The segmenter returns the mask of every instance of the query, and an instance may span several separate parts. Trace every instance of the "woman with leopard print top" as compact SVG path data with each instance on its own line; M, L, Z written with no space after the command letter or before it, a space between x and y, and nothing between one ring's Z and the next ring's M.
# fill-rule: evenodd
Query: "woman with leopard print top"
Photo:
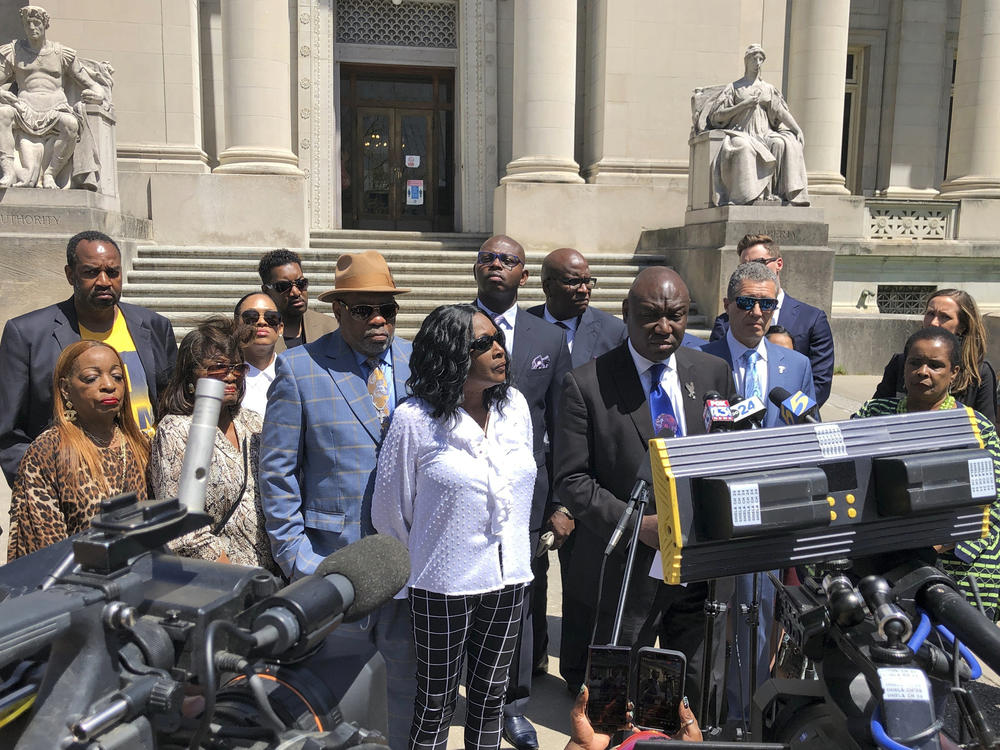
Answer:
M59 357L53 374L54 412L52 425L31 443L20 463L12 492L10 541L8 547L8 561L25 555L87 529L102 499L124 492L136 492L140 500L146 499L145 471L149 458L149 442L136 423L132 412L124 362L115 349L99 341L83 340L68 346Z

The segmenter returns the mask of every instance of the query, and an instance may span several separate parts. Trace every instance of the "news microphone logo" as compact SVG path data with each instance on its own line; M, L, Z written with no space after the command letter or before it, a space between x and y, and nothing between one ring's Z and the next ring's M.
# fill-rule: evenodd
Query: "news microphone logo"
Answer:
M729 402L716 392L711 391L705 394L703 418L706 433L729 431L733 429L733 416Z
M783 388L777 387L769 393L769 399L779 407L781 420L786 424L791 425L806 423L817 423L815 414L817 402L801 391L792 394Z
M766 413L766 407L759 397L752 396L731 404L730 408L733 416L734 429L753 429L760 428Z

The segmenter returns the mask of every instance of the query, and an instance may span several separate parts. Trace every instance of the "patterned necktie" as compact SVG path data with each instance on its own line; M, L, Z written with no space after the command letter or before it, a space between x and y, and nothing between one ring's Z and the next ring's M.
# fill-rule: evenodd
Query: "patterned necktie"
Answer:
M380 366L381 362L378 358L370 358L366 362L371 371L367 381L367 388L372 400L373 405L379 417L380 423L384 425L389 416L389 392L386 380Z
M762 400L761 385L758 376L756 365L760 356L757 350L747 350L743 356L745 363L745 367L743 395L746 398L755 397Z
M666 366L662 363L656 363L649 370L651 377L651 388L648 399L653 425L654 437L670 437L683 435L683 430L678 420L671 400L668 393L664 389L661 382L662 376ZM669 430L668 434L660 434L665 432Z

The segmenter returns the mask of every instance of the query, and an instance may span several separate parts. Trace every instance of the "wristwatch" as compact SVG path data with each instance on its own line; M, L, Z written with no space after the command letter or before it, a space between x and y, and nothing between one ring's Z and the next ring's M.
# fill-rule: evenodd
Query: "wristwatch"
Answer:
M563 505L559 505L554 512L558 512L564 514L569 520L574 520L574 517L567 507Z

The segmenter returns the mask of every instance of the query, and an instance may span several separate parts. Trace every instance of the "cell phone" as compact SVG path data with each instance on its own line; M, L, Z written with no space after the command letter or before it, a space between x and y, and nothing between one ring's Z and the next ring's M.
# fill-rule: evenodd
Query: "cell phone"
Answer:
M590 645L589 650L587 681L589 696L587 706L587 716L596 733L614 734L626 724L626 710L630 677L630 648L626 647Z
M674 650L643 647L637 653L636 679L633 694L633 725L642 729L654 729L671 735L680 729L678 706L685 693L686 659L684 654Z

